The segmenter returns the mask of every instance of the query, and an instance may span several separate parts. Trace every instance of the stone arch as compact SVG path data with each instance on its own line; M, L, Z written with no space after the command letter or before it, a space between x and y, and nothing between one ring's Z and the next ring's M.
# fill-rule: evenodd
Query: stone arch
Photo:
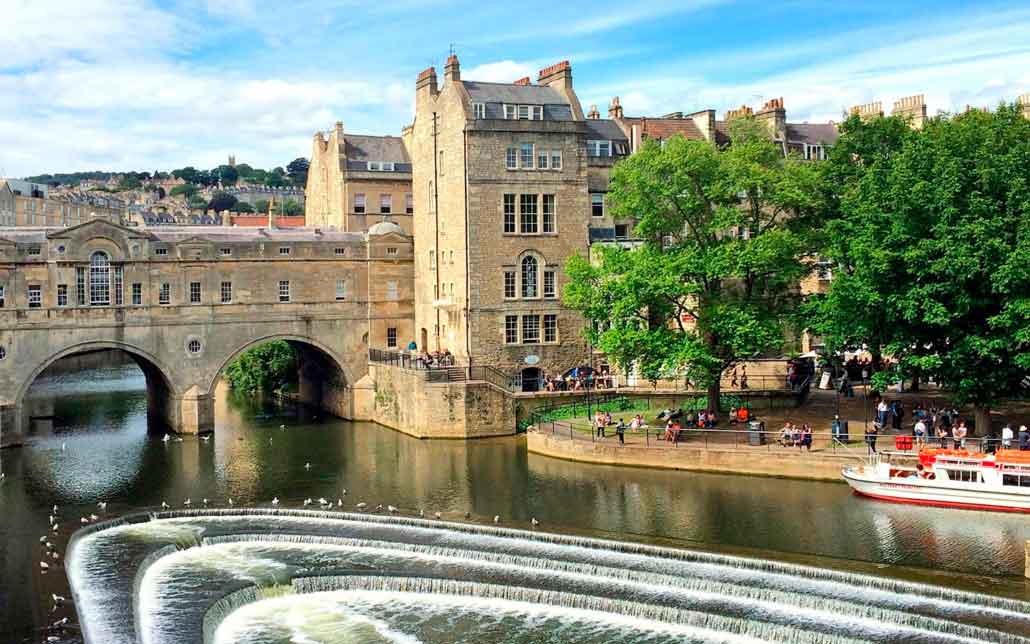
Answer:
M319 351L331 360L335 368L339 370L348 386L357 381L354 374L349 373L345 360L333 349L317 339L307 336L285 333L274 333L247 340L226 356L212 373L206 387L207 394L213 396L218 382L227 365L247 350L265 343L278 340L283 340L295 345L306 345Z

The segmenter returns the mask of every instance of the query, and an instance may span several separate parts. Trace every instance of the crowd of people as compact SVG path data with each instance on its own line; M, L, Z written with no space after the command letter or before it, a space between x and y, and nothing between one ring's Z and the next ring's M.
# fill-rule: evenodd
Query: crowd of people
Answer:
M559 374L542 376L540 389L549 392L580 391L593 388L602 389L613 388L615 384L614 380L607 366L602 366L600 370L596 371L583 367L571 370L564 375Z
M423 352L417 356L416 363L419 368L429 369L438 368L451 367L455 365L455 358L449 350L445 349L440 351L427 352Z
M797 424L787 421L781 431L778 443L785 447L796 447L803 449L811 450L813 439L813 431L811 425L804 423L799 427Z

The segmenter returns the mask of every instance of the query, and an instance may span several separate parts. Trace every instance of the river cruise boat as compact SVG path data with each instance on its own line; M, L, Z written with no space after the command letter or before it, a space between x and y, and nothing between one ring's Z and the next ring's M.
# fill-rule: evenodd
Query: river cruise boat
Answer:
M992 454L956 449L923 449L918 452L885 452L875 455L869 463L843 469L843 477L856 493L869 497L897 502L970 509L1015 512L1030 512L1030 452L1004 449Z

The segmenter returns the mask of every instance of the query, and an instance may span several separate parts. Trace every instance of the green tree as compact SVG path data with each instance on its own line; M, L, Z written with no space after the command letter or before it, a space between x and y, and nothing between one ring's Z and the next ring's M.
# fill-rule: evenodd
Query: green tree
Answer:
M309 166L308 160L304 158L297 158L288 164L287 169L290 179L294 186L301 187L305 187L306 183Z
M880 387L890 378L927 374L951 391L957 403L975 406L977 433L986 433L990 426L990 409L1001 399L1017 392L1030 366L1030 123L1014 106L1002 106L995 112L972 111L955 117L936 117L908 136L878 163L848 169L855 177L842 188L842 221L830 231L833 242L828 249L842 274L832 282L825 306L850 305L862 332L882 334L873 340L897 361L897 372L877 376ZM859 338L843 334L845 325L839 321L828 329L845 343ZM838 159L837 163L855 165L855 160Z
M221 165L211 173L217 176L218 181L224 186L235 186L239 178L238 171L234 167L227 165Z
M118 186L119 190L132 190L142 188L142 181L133 173L129 173L120 178Z
M293 199L287 199L282 205L282 214L289 216L300 216L304 214L304 209L299 202Z
M251 213L255 212L254 207L250 204L246 202L242 201L237 201L232 208L233 211L239 213Z
M225 210L232 210L238 201L236 197L223 191L218 191L213 194L207 208L216 212L221 212Z
M199 192L199 188L195 185L186 182L186 184L182 184L172 187L169 194L172 196L184 195L187 200Z
M255 212L262 213L268 213L269 201L264 199L260 199L255 201L254 208Z
M613 215L638 218L637 235L646 241L630 251L614 246L596 248L595 263L579 255L569 259L565 269L571 281L564 290L565 303L584 312L593 325L587 332L590 340L623 368L635 365L650 380L685 372L690 381L707 388L710 407L718 408L720 375L731 366L756 354L781 349L798 300L796 285L811 269L803 260L808 243L804 231L812 229L812 219L822 211L818 169L794 157L785 157L757 122L739 119L732 126L732 144L723 151L708 143L675 137L661 145L651 142L613 168L608 199Z
M208 202L205 198L198 194L194 194L189 197L187 203L191 209L197 209L206 210L208 207Z
M224 376L232 389L246 393L271 392L279 390L296 381L297 371L297 354L291 345L283 340L269 342L247 350L227 365Z

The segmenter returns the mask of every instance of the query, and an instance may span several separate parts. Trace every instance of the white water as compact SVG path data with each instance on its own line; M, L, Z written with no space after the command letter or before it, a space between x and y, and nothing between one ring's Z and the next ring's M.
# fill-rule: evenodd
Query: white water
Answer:
M742 641L838 642L855 640L920 642L1019 641L1030 631L1030 604L935 587L759 560L599 540L407 518L334 512L241 510L160 512L157 520L96 531L77 542L69 571L79 597L85 589L103 591L78 606L90 644L129 641L158 644L207 639L248 642L434 642ZM115 584L105 588L109 568L140 565L140 549L157 559L141 570L134 589ZM573 629L552 615L577 610ZM439 639L448 627L463 635L457 640ZM136 553L119 563L119 551Z

